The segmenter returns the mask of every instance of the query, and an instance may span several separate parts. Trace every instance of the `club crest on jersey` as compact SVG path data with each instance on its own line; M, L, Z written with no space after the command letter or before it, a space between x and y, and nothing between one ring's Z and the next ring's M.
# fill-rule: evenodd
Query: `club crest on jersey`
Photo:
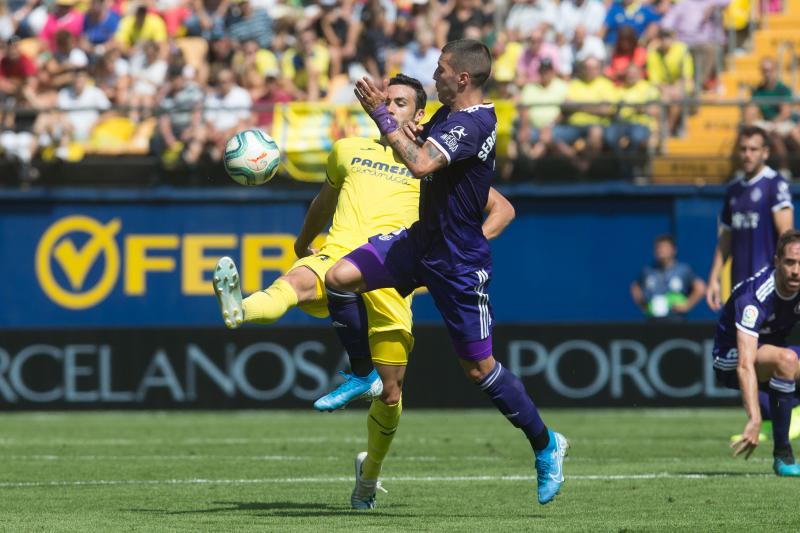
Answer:
M756 307L752 305L749 305L744 308L742 315L742 319L741 323L743 327L750 328L755 327L755 324L758 317L758 311Z
M756 188L752 190L750 195L751 201L756 202L758 202L762 197L762 193L760 189Z
M683 283L681 279L677 277L672 277L669 282L669 286L670 290L674 292L678 292L682 291L683 287Z
M798 302L798 303L794 308L794 313L796 314L800 314L800 302Z

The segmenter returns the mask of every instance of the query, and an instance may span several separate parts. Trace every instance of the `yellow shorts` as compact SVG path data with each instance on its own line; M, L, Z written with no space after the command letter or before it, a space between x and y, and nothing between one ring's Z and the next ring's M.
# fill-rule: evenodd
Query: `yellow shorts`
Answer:
M406 332L410 336L412 327L411 296L404 298L394 289L380 289L363 294L368 317L370 335L384 331L393 331L398 330ZM313 271L317 279L317 298L312 302L299 304L299 308L311 316L322 318L329 316L327 306L327 299L324 287L324 279L326 273L340 258L325 254L325 247L317 254L299 259L295 262L290 270L300 267L306 267Z
M392 366L407 366L410 352L412 351L414 344L413 336L408 332L401 330L392 330L390 331L381 331L371 334L369 338L370 347L373 363Z

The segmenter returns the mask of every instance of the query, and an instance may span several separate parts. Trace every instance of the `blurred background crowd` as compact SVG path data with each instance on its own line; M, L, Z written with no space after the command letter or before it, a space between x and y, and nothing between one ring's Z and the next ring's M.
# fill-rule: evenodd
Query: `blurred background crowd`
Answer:
M7 166L23 183L38 180L45 164L77 163L87 154L155 157L162 169L189 169L220 162L226 138L239 129L254 126L270 131L278 104L307 101L321 106L353 104L353 81L365 75L380 79L401 72L420 79L435 102L433 75L441 46L459 37L481 39L491 49L495 62L488 97L513 105L506 142L498 145L498 175L504 180L602 176L626 180L643 180L652 156L663 151L665 139L683 136L687 117L697 112L696 97L721 93L720 74L732 58L746 54L752 30L764 15L783 11L782 0L767 0L756 5L747 0L502 0L494 2L463 0L0 0L0 149ZM745 93L755 105L741 105L740 121L764 126L772 135L775 167L790 171L792 149L800 147L800 138L790 86L782 81L781 57L758 57L761 80Z

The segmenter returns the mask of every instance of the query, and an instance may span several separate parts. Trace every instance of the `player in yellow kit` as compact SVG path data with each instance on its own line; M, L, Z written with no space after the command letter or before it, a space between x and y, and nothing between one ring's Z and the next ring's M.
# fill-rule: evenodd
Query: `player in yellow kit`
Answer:
M214 287L225 323L230 328L237 328L244 322L267 324L274 322L295 306L315 317L328 317L326 292L323 283L327 270L341 258L377 234L387 234L412 224L418 217L420 184L394 154L384 139L347 138L336 141L328 159L326 181L310 206L295 244L295 251L300 259L269 287L242 300L238 273L232 259L225 257L218 262L214 276ZM354 508L374 508L374 494L381 466L397 427L402 409L401 389L409 354L413 346L411 304L411 297L403 298L395 289L382 289L363 295L367 312L370 354L364 359L350 359L353 373L343 385L360 380L366 382L364 398L373 399L368 416L368 452L357 457L357 486L350 500ZM416 80L400 74L389 81L387 108L399 123L413 122L418 124L423 117L426 98L422 85ZM513 207L496 191L492 189L486 208L488 214L483 231L491 238L500 233L514 216ZM325 244L317 251L310 245L332 218L333 220ZM325 396L314 404L317 409L326 410Z

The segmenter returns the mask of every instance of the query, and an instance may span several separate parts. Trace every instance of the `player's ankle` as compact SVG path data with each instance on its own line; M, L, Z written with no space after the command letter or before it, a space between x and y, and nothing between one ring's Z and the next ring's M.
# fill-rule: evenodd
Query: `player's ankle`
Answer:
M795 463L793 452L791 446L781 446L775 445L773 452L773 456L775 459L779 459L785 464L789 465Z

